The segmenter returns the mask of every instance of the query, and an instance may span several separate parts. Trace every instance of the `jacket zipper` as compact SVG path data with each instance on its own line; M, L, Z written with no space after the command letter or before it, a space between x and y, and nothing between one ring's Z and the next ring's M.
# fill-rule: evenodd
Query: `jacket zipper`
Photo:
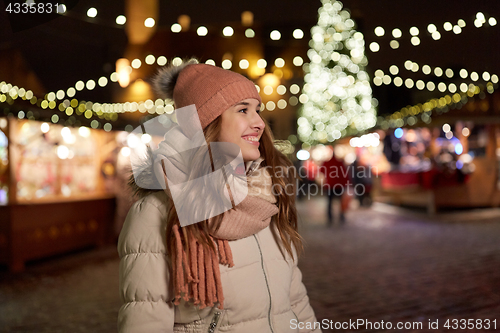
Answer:
M255 234L254 233L254 237L257 243L259 250L261 258L261 260L262 268L266 284L269 296L269 304L268 319L271 332L275 333L274 332L271 322L271 316L272 302L270 289L267 277L264 266L264 263L263 256L259 241L258 240Z
M215 312L210 324L209 323L208 333L214 333L218 323L220 316L221 313L218 311Z

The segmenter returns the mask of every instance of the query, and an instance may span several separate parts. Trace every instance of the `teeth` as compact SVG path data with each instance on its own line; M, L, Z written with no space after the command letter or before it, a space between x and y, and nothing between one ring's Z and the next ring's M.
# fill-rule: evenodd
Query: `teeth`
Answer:
M257 142L258 140L258 138L254 136L246 136L248 137L244 137L244 140Z

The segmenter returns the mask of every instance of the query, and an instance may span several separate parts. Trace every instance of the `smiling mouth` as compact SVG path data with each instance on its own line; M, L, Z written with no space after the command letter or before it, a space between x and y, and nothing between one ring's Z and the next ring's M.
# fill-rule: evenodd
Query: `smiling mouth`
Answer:
M246 141L246 143L250 144L256 147L260 146L259 139L257 136L246 136L241 138Z
M255 136L247 136L242 138L245 139L243 140L254 142L258 142L259 140L259 138Z

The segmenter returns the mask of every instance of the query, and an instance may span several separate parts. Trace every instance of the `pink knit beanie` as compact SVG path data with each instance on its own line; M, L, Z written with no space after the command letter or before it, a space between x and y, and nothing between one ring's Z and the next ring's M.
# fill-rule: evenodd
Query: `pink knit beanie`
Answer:
M179 66L171 66L159 72L154 80L154 85L157 92L162 98L168 98L173 100L176 108L181 108L195 103L201 124L203 129L230 107L247 98L253 98L261 102L261 100L254 83L242 75L219 67L203 64L198 64L196 60L190 60Z

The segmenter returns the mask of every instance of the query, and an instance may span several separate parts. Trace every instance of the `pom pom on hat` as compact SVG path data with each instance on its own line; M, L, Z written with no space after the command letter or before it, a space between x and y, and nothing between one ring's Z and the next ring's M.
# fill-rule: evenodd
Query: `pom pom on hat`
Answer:
M190 105L195 104L197 110L201 125L203 129L230 107L245 99L252 98L257 99L260 104L261 100L254 83L242 75L219 67L203 64L198 64L197 60L192 59L179 66L172 66L160 71L154 79L154 85L160 97L172 99L177 109Z
M153 86L156 93L160 98L173 100L174 99L173 95L175 86L180 73L186 66L199 63L196 59L191 59L184 62L179 66L175 66L172 64L168 67L160 70L153 80Z

